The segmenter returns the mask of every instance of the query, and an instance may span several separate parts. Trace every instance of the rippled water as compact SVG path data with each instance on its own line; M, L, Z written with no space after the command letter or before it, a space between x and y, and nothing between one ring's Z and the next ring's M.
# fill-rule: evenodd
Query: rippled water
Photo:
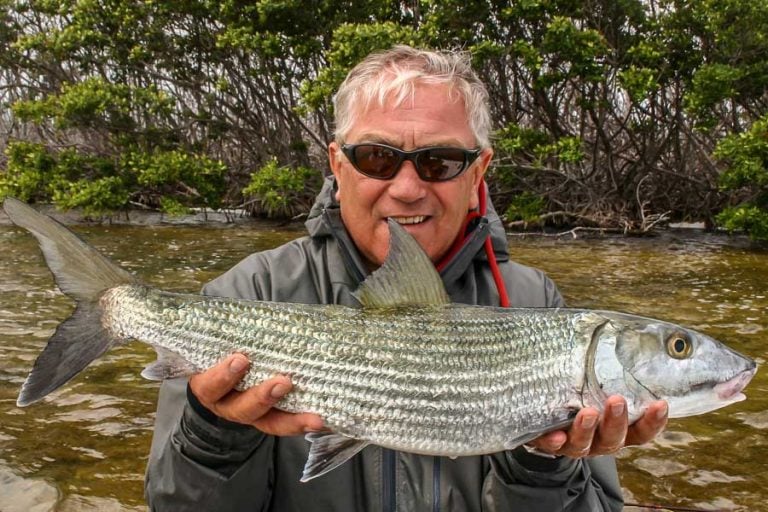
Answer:
M144 510L142 494L143 473L150 442L157 385L139 377L140 368L155 358L151 350L138 342L112 351L69 384L35 406L19 409L14 405L18 389L53 328L73 309L70 301L56 290L33 239L19 230L0 226L0 447L0 511L103 511ZM676 321L707 332L763 363L768 339L768 251L735 247L723 238L684 235L650 239L617 239L562 241L551 239L511 239L513 258L544 269L556 280L570 305L621 310ZM672 422L665 434L650 446L623 450L619 459L622 482L628 501L715 510L768 510L768 451L765 433L768 426L767 374L762 369L747 390L748 401L706 415ZM106 227L77 229L82 235L116 261L154 285L176 291L193 291L251 252L275 246L301 234L298 230L277 230L264 224L223 228L189 227Z

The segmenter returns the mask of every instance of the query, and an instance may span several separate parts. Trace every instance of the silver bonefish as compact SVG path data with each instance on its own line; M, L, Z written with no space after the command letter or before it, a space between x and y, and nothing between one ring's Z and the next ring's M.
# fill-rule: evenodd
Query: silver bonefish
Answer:
M244 352L253 363L239 388L245 388L276 374L290 374L295 389L276 406L286 411L319 413L330 432L307 435L312 444L301 481L307 481L334 469L369 444L421 454L452 456L485 454L514 448L546 432L569 425L577 410L589 405L601 409L607 395L620 394L627 398L631 420L638 418L651 400L668 400L670 418L704 413L744 399L742 391L756 372L756 363L704 334L671 323L617 312L579 309L498 308L451 304L434 266L416 242L402 227L390 219L390 247L386 262L355 291L361 308L251 301L164 292L142 284L59 223L11 197L4 202L4 209L14 223L35 235L59 288L76 302L75 312L58 326L23 385L17 402L20 407L38 401L71 379L113 346L135 339L154 345L160 357L141 372L149 379L170 378L209 368L234 351Z

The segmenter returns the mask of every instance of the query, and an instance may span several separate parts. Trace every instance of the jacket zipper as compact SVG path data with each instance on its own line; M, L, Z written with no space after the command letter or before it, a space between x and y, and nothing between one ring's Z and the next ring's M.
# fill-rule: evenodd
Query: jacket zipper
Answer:
M440 512L440 487L441 459L437 456L433 456L433 503L432 512Z
M382 465L382 510L385 512L396 512L396 452L390 449L382 448L382 456L383 460Z

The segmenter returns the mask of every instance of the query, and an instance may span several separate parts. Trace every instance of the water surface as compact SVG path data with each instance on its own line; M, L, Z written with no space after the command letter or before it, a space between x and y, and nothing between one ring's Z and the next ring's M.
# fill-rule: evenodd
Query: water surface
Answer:
M32 407L20 409L14 405L19 388L33 362L58 322L72 311L72 303L56 289L33 238L15 227L0 226L0 483L0 511L144 510L142 480L151 438L157 385L138 376L141 368L155 358L151 349L137 342L112 351L69 384ZM768 253L717 237L680 235L649 239L603 239L597 240L511 239L510 244L515 260L543 268L558 283L570 306L616 309L679 322L711 334L764 364L768 334L765 312L768 305ZM712 510L768 510L768 444L764 433L768 427L768 378L762 368L747 391L748 401L703 416L672 421L664 435L648 447L625 449L620 455L620 474L628 501ZM273 247L302 234L301 230L249 224L234 227L124 226L77 228L78 232L110 257L151 284L173 291L194 291L251 252Z

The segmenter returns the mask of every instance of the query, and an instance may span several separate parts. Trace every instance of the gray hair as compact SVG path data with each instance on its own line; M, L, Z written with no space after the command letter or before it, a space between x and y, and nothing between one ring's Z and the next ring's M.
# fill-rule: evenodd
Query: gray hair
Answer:
M443 84L449 86L449 95L454 96L457 92L465 107L470 129L474 134L478 146L482 148L491 146L489 139L491 121L486 88L472 69L468 52L442 52L417 49L404 45L398 45L388 50L371 54L353 68L346 77L333 99L336 123L335 140L339 143L343 143L353 123L358 107L362 106L365 111L375 100L382 107L387 99L394 98L396 106L413 97L416 84Z

